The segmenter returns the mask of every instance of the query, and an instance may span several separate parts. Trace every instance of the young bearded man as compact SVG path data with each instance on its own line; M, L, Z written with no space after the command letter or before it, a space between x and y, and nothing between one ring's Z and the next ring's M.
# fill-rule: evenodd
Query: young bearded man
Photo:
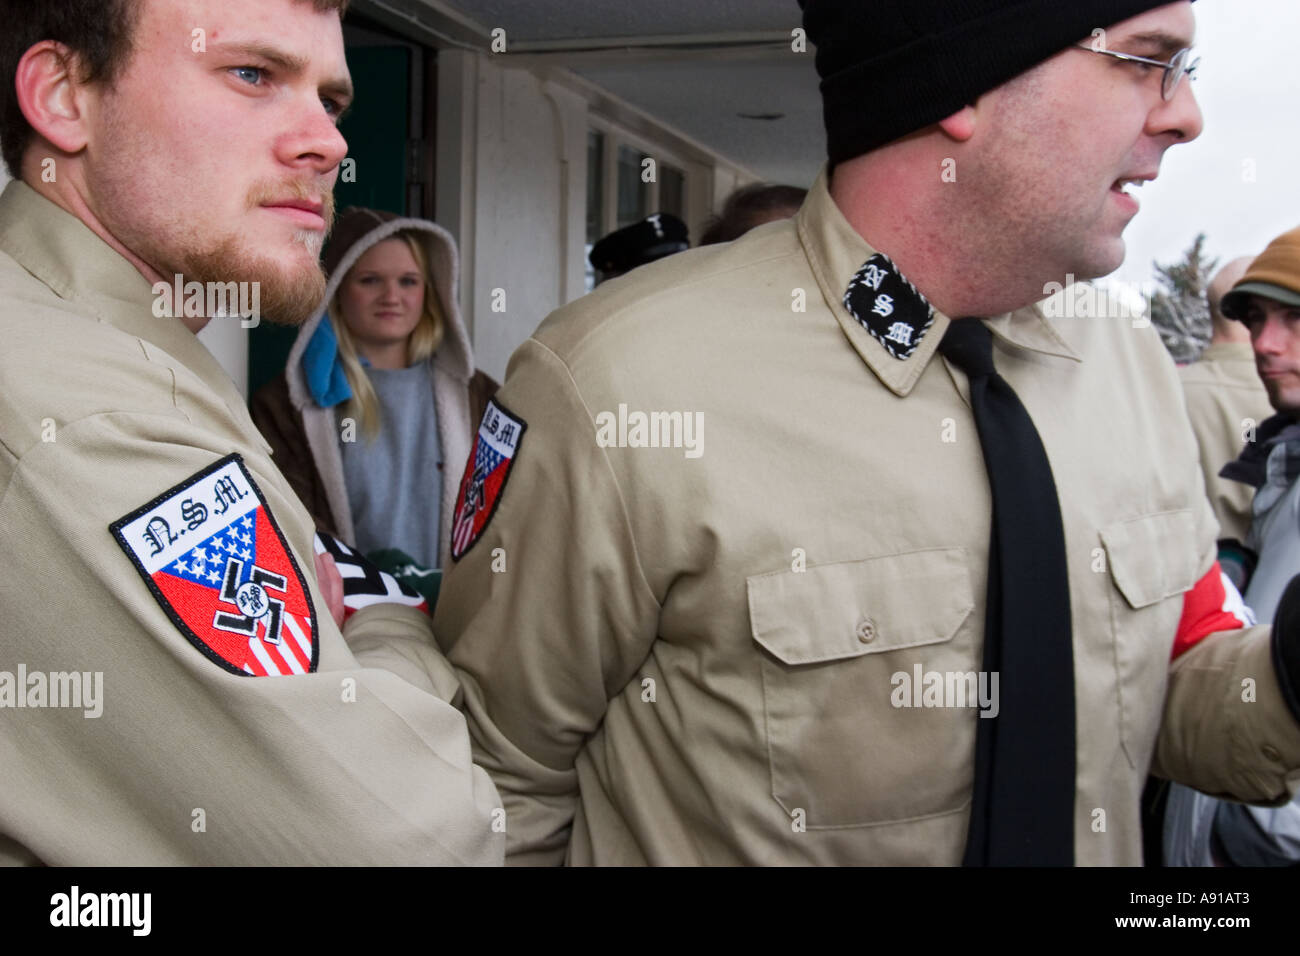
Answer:
M3 0L1 138L13 181L0 197L0 587L4 658L0 684L0 754L7 780L0 802L0 861L56 864L495 863L503 851L494 786L471 762L455 676L432 644L427 613L334 541L314 545L311 519L276 468L235 387L194 335L213 315L204 289L223 292L222 321L233 321L230 291L259 318L297 324L318 301L325 284L316 260L332 216L331 192L346 146L335 124L352 95L341 33L342 0L54 0L36 5ZM346 565L344 580L322 548Z

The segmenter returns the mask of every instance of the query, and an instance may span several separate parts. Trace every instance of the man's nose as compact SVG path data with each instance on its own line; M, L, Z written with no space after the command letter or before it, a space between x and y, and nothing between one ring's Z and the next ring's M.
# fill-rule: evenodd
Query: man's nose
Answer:
M1154 135L1174 134L1178 143L1190 142L1200 136L1204 127L1204 118L1192 88L1192 77L1184 77L1177 89L1172 100L1161 102L1160 106L1149 115L1148 132Z
M1279 354L1285 349L1285 332L1280 321L1273 317L1267 317L1258 327L1258 331L1252 336L1252 343L1255 353L1261 355L1274 355Z
M297 116L292 132L283 137L280 142L281 158L288 165L311 167L322 175L338 168L347 152L347 143L335 123L334 119L317 98L313 105Z

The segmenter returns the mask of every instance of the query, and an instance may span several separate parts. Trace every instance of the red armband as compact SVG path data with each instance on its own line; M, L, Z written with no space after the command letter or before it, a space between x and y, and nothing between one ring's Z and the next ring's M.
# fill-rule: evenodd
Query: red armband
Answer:
M1217 560L1209 570L1184 597L1184 605L1171 657L1176 658L1212 633L1252 626L1256 623L1254 616L1229 578L1224 574Z

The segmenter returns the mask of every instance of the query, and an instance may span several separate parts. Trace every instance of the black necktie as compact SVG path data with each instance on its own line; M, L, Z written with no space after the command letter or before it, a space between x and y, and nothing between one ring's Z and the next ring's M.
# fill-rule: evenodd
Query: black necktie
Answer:
M1051 466L1032 420L1009 384L994 371L991 333L979 319L953 320L938 351L968 375L972 407L991 489L993 517L989 553L983 668L988 673L999 673L999 715L977 720L974 791L964 866L1073 865L1074 855L1075 741L1075 698L1069 594L1063 527Z

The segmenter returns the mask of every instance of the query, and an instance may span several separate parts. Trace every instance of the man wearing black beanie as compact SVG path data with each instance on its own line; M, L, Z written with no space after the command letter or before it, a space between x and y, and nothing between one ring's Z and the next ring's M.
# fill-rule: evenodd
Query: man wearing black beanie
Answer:
M551 316L516 354L479 441L492 468L466 468L462 536L434 624L462 676L476 755L504 795L509 858L516 862L1059 865L1141 863L1140 797L1148 771L1245 802L1281 804L1300 761L1300 675L1290 671L1296 637L1256 627L1215 564L1215 530L1175 372L1155 333L1126 318L1048 319L1035 304L1052 284L1110 273L1124 260L1123 230L1138 210L1128 188L1156 177L1165 150L1200 135L1202 119L1188 81L1195 24L1190 2L1015 0L806 0L804 20L822 78L830 160L796 219L644 267Z

